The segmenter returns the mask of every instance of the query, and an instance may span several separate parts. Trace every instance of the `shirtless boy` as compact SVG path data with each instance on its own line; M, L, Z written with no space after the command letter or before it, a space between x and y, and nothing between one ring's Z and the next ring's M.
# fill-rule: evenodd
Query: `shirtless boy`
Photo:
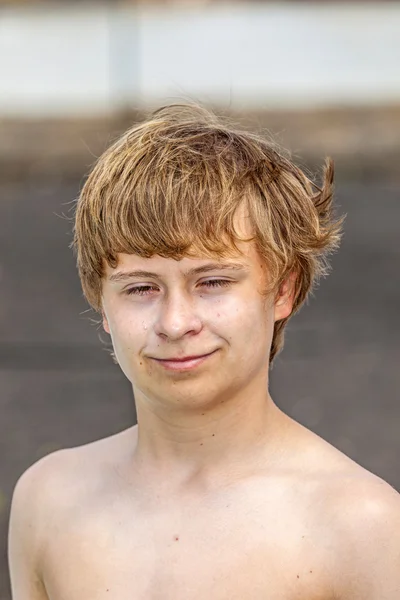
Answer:
M102 315L104 329L111 336L115 357L133 388L139 424L116 435L80 447L58 451L37 462L21 476L14 491L10 524L9 557L14 600L400 600L400 499L393 488L283 413L268 393L268 372L273 359L282 347L284 328L289 318L301 307L317 278L326 273L327 257L338 245L342 223L332 213L333 166L328 160L320 188L262 137L235 130L201 107L177 105L160 109L145 122L131 129L99 158L82 191L77 206L74 244L84 293L92 307Z

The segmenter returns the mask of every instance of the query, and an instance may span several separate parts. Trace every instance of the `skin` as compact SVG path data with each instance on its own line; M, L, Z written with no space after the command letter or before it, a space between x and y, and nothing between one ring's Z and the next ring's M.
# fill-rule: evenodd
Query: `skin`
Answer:
M295 273L282 284L276 296L265 298L260 294L269 276L252 243L241 243L239 256L223 260L225 266L241 262L241 270L215 268L207 272L187 274L190 269L204 267L215 261L205 257L187 258L177 261L156 256L149 259L120 254L118 268L106 270L103 288L103 327L111 336L117 360L133 387L139 424L111 437L84 446L53 453L26 471L15 488L11 517L9 555L14 600L104 600L205 600L351 599L356 600L396 600L400 593L400 498L392 488L280 411L268 392L268 361L274 322L291 314ZM169 371L157 359L212 353L202 364L186 372ZM141 269L158 275L140 277L126 274ZM238 229L248 233L244 214L238 216ZM216 280L230 282L217 287Z

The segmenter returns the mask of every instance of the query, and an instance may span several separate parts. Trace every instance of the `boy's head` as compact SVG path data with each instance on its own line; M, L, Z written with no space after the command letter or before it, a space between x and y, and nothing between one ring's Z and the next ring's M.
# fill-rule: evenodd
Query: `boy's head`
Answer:
M94 309L103 314L103 284L106 273L116 269L122 256L130 255L143 259L154 257L179 260L186 258L228 259L240 255L243 244L252 244L267 274L260 292L265 298L275 298L286 281L293 282L290 314L274 322L269 359L270 363L282 347L284 328L290 316L300 309L316 280L327 271L326 256L337 247L340 239L341 220L334 220L332 214L333 164L328 160L321 188L317 186L277 148L262 137L233 128L203 108L196 105L172 105L158 110L146 121L130 129L99 158L84 186L77 204L74 241L80 278L85 296Z

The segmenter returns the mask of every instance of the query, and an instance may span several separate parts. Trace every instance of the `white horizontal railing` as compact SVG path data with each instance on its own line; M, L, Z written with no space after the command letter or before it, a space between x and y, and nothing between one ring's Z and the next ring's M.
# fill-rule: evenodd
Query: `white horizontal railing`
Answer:
M364 4L333 3L314 3L218 4L201 8L168 7L148 8L128 5L85 4L62 7L4 7L0 9L0 115L39 116L101 115L123 108L157 104L184 97L236 108L290 108L400 102L400 4L389 2Z

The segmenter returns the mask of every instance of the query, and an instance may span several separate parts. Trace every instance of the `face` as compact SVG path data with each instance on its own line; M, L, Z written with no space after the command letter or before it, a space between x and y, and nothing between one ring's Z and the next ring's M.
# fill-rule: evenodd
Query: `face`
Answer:
M274 322L289 315L292 309L291 296L292 288L290 280L282 286L278 299L262 297L261 293L267 281L268 273L257 252L253 242L241 242L238 246L242 253L226 259L184 258L178 261L157 256L148 259L120 253L117 267L113 269L107 266L103 284L103 327L111 336L115 354L121 368L133 386L135 398L144 398L148 403L175 406L202 406L227 401L234 395L243 394L257 382L266 389L268 377L269 358Z

